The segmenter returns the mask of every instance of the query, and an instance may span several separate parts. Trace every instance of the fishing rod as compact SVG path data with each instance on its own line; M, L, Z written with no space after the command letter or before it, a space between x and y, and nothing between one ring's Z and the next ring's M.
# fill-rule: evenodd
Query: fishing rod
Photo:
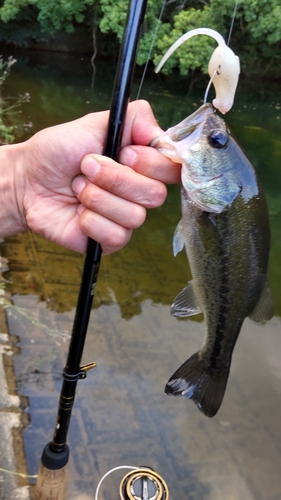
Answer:
M86 377L87 371L94 367L96 363L90 363L81 366L81 362L86 336L102 252L100 244L89 238L82 276L66 365L63 371L63 382L59 400L57 416L53 438L45 447L42 454L35 491L34 500L66 500L67 490L67 467L69 455L69 448L66 442L75 395L78 380ZM140 35L146 9L147 0L130 0L117 68L115 79L106 140L103 154L115 160L118 158L127 108L130 94Z

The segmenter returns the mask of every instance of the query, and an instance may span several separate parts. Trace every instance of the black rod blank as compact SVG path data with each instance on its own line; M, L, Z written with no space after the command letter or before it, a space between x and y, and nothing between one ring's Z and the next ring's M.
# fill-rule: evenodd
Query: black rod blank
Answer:
M79 378L85 378L87 371L80 366L90 315L101 257L101 245L89 238L87 253L85 259L77 305L66 365L64 371L64 379L61 391L56 423L52 442L45 446L42 457L42 463L51 469L58 469L65 466L68 461L68 448L66 443L71 414L75 396L76 386ZM108 126L108 131L104 151L105 155L117 161L120 147L125 119L131 88L140 35L146 8L147 0L131 0L128 10L126 25L121 46L115 80ZM54 464L52 465L52 456L54 456Z

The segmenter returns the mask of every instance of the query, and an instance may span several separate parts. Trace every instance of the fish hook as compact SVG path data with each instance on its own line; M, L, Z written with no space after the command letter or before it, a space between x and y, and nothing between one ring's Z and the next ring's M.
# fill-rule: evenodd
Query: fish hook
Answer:
M211 80L208 85L205 95L205 100L211 84L212 82L216 92L216 96L212 103L214 107L224 114L230 110L233 104L240 72L240 64L239 57L235 55L233 51L227 46L222 36L215 30L208 28L198 28L190 31L181 36L167 51L158 65L155 70L156 74L160 71L163 65L172 54L183 42L196 35L206 35L212 37L217 41L218 45L214 51L209 61L208 70Z

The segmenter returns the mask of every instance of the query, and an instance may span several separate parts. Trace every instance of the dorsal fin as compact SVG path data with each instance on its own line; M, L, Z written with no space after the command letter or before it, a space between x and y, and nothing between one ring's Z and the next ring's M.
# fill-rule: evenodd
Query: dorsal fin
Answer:
M269 286L267 281L266 281L262 292L258 302L253 310L249 316L249 318L256 322L264 322L270 320L273 316L274 312L273 311L273 305L271 293Z

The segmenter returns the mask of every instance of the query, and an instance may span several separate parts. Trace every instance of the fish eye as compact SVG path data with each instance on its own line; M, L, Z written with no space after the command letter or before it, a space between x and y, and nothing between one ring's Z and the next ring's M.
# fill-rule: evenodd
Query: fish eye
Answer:
M228 136L222 132L214 131L208 137L208 141L210 145L214 148L219 149L225 148L228 142Z

